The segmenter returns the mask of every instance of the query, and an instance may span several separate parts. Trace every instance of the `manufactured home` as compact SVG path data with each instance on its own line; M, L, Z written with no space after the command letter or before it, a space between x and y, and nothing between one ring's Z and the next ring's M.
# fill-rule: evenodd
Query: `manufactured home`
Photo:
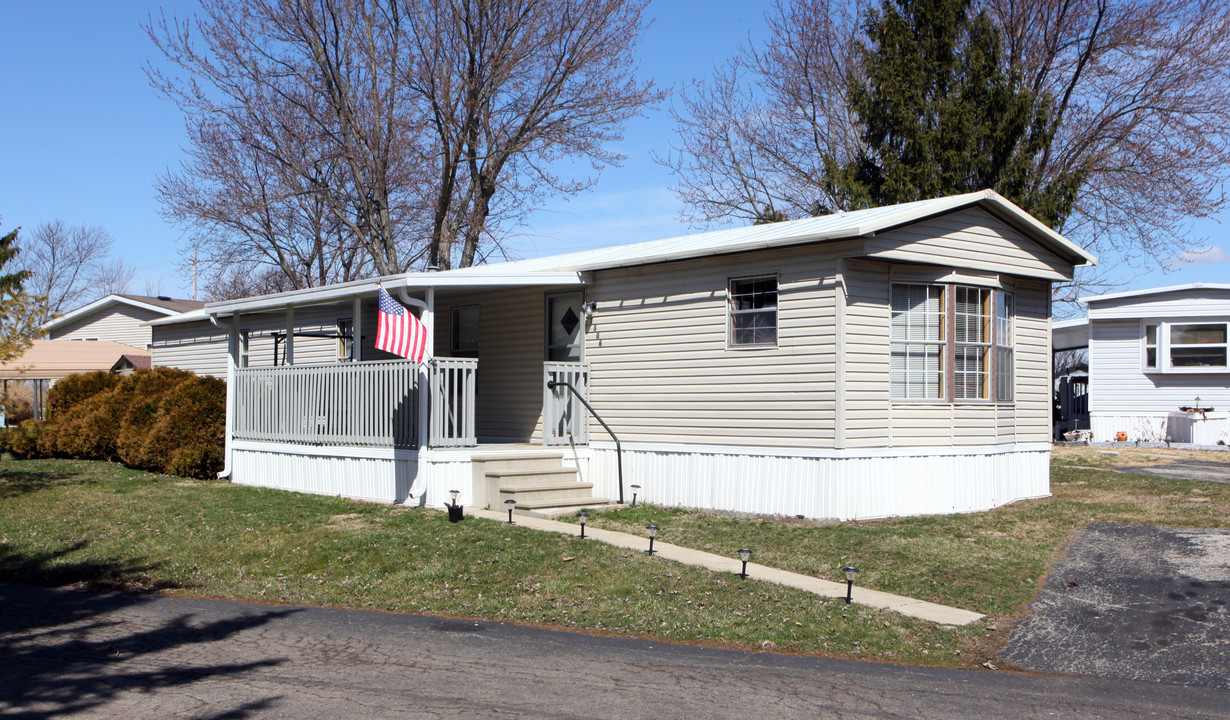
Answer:
M1054 340L1055 348L1088 348L1088 427L1095 442L1130 441L1193 443L1207 445L1230 442L1230 336L1230 284L1195 283L1183 285L1120 292L1080 298L1088 308L1087 318L1057 324Z
M840 519L973 511L1048 494L1051 412L1050 287L1095 259L1003 198L989 191L895 206L443 272L417 272L207 305L200 313L152 322L154 363L185 366L193 354L228 379L227 470L237 483L396 502L439 504L457 489L464 505L542 509L629 499L634 484L642 501L699 508ZM376 350L377 292L383 288L420 315L429 332L429 360L420 366Z

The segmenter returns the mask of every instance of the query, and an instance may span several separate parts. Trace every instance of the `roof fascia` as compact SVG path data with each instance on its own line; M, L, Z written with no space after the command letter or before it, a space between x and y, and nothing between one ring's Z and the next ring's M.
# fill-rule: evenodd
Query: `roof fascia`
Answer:
M435 288L481 288L527 286L578 286L586 284L587 280L580 272L555 272L456 274L446 272L410 273L274 294L206 304L204 311L206 316L219 316L266 311L294 307L332 303L376 293L381 288L405 288L411 290Z
M1183 291L1203 289L1222 290L1230 290L1230 284L1210 283L1198 283L1186 284L1139 290L1132 290L1106 294L1081 297L1079 301L1085 304L1135 297L1143 297Z
M152 311L165 315L174 315L179 313L167 308L137 301L114 294L112 294L81 307L48 321L40 327L44 330L53 329L76 318L94 311L110 303L119 303Z

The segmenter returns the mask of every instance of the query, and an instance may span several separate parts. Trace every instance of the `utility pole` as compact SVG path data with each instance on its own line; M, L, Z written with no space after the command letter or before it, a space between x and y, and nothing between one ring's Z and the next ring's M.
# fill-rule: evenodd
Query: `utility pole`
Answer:
M192 301L198 301L198 251L194 249L193 266Z

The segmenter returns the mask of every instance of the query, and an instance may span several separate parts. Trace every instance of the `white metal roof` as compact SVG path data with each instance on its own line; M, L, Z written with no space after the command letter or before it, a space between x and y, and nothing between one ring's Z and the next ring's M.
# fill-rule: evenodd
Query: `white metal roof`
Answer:
M1135 297L1141 297L1201 289L1220 290L1230 290L1230 284L1196 282L1187 284L1146 289L1125 291L1114 293L1081 297L1079 301L1086 304Z
M1052 325L1052 350L1056 351L1077 349L1087 347L1089 343L1089 318L1074 318L1061 321L1055 321Z
M204 312L215 315L255 312L294 305L306 305L334 302L375 293L378 288L478 287L520 285L584 285L583 272L802 244L863 237L962 208L980 206L996 214L1035 241L1075 265L1095 264L1096 258L993 191L985 191L792 221L729 229L533 259L508 262L440 272L402 274L302 290L207 304Z

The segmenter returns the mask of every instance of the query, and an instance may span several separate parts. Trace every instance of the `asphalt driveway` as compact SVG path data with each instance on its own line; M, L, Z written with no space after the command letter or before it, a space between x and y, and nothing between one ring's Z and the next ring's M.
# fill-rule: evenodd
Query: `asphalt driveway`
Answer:
M1055 565L1032 606L1030 615L1016 625L1000 659L1030 670L1144 681L1230 690L1230 530L1188 529L1100 522L1091 524L1068 544L1065 558Z

